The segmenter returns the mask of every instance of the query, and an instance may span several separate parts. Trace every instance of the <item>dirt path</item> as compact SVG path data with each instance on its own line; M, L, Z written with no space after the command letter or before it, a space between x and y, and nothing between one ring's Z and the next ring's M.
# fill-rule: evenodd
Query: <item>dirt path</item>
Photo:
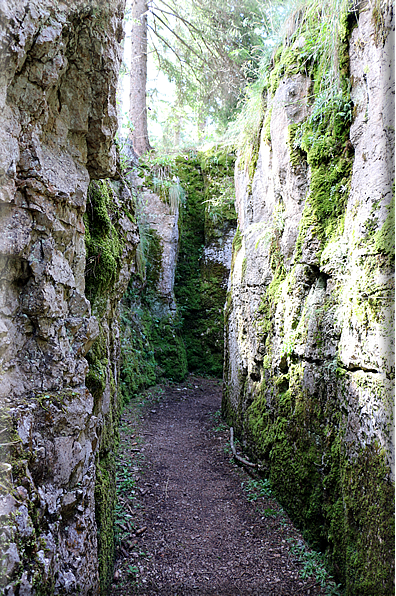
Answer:
M218 380L189 377L186 383L153 391L141 411L141 419L136 432L136 404L124 410L119 457L119 499L117 519L119 534L115 577L112 595L211 596L312 596L326 593L314 577L302 578L302 565L290 551L290 545L302 539L272 496L258 496L258 492L270 492L265 484L253 481L247 473L230 462L228 430L219 418L221 399L221 384Z

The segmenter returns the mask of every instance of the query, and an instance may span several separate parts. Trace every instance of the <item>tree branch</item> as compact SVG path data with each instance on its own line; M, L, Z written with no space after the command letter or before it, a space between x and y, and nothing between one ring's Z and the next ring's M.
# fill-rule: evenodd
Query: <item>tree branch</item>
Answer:
M182 67L185 65L189 67L195 79L201 84L203 84L203 81L197 76L196 72L192 66L186 61L183 61L183 60L172 46L150 25L147 26L175 55L179 61ZM159 57L159 53L156 49L157 56Z
M194 54L200 61L208 66L210 66L208 62L201 56L188 44L176 33L154 12L153 11L153 16L159 20L176 38Z
M163 14L168 14L180 20L190 27L192 28L199 34L201 33L194 24L189 21L183 17L178 13L174 12L174 13L169 12L162 9L157 5L158 6L154 6ZM172 7L167 4L162 0L159 1L170 9L170 10L174 10Z
M238 455L237 456L236 449L234 443L234 431L233 427L230 427L230 443L232 452L235 459L245 465L251 467L257 468L257 464L255 464L245 459Z

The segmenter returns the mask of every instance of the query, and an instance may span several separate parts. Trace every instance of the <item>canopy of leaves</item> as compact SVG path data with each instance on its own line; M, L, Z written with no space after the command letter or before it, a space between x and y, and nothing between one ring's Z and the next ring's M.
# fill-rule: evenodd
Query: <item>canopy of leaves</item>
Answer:
M148 20L150 50L154 53L160 70L168 75L168 79L176 83L177 95L177 103L179 107L189 106L193 110L199 127L203 128L206 120L210 119L224 128L232 116L246 84L255 80L261 58L266 49L274 27L274 20L279 20L280 14L275 7L280 5L264 0L186 0L182 2L175 0L150 0Z

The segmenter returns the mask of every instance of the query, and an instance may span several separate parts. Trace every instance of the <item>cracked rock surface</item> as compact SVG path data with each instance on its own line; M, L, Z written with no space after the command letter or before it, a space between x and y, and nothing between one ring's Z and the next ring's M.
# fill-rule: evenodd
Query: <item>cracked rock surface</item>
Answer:
M113 141L117 126L115 93L121 54L123 3L116 0L100 5L77 1L69 3L34 1L2 2L0 9L0 233L0 406L2 421L0 429L13 445L11 457L13 472L11 477L5 464L2 470L2 490L14 488L16 497L2 496L0 511L2 523L1 542L7 552L6 569L1 572L0 585L8 596L16 593L34 596L38 589L57 594L99 594L97 538L94 494L95 480L95 463L100 437L103 404L96 404L85 386L88 365L85 355L99 334L99 326L85 295L85 246L83 217L90 179L113 176L116 171L116 156ZM130 249L136 245L135 228L131 223L125 233Z

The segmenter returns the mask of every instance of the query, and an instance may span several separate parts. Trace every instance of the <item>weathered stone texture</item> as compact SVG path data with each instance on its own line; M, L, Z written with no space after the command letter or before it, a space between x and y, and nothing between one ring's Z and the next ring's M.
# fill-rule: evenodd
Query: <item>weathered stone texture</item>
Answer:
M142 219L148 227L156 232L160 240L162 252L161 259L161 263L159 267L159 279L157 289L159 297L169 311L175 314L176 308L174 293L174 285L178 251L179 235L178 221L179 217L179 210L178 206L174 209L157 194L146 189L142 193L141 201Z
M65 2L41 1L5 2L0 7L1 34L0 41L0 199L1 339L0 400L3 419L15 444L12 451L13 475L3 476L4 485L13 480L17 490L13 497L3 497L2 520L13 519L6 513L14 513L14 527L3 531L3 543L10 542L6 562L10 575L1 579L5 594L67 593L98 594L97 531L94 502L95 460L100 432L101 405L93 416L93 398L84 385L88 366L85 356L100 331L84 293L85 253L83 216L89 179L114 175L116 162L113 141L117 125L115 97L122 31L123 2ZM19 593L13 588L19 582Z
M225 393L222 410L237 430L247 450L263 463L279 496L301 525L309 529L310 537L328 544L340 578L347 584L347 594L387 594L391 580L392 540L391 481L394 477L393 408L394 359L394 272L388 249L380 244L392 197L394 153L394 28L391 8L380 26L387 34L384 46L371 9L365 7L358 16L358 26L352 30L349 49L351 92L354 108L350 137L355 156L343 230L326 240L315 235L314 228L301 228L303 211L309 209L311 170L304 159L291 154L288 138L288 126L303 121L309 114L310 81L301 74L281 80L272 102L270 145L263 131L255 174L250 185L248 173L236 164L236 200L240 238L235 244L226 317ZM380 461L385 465L381 480L371 482ZM386 508L386 513L372 513L377 508Z

